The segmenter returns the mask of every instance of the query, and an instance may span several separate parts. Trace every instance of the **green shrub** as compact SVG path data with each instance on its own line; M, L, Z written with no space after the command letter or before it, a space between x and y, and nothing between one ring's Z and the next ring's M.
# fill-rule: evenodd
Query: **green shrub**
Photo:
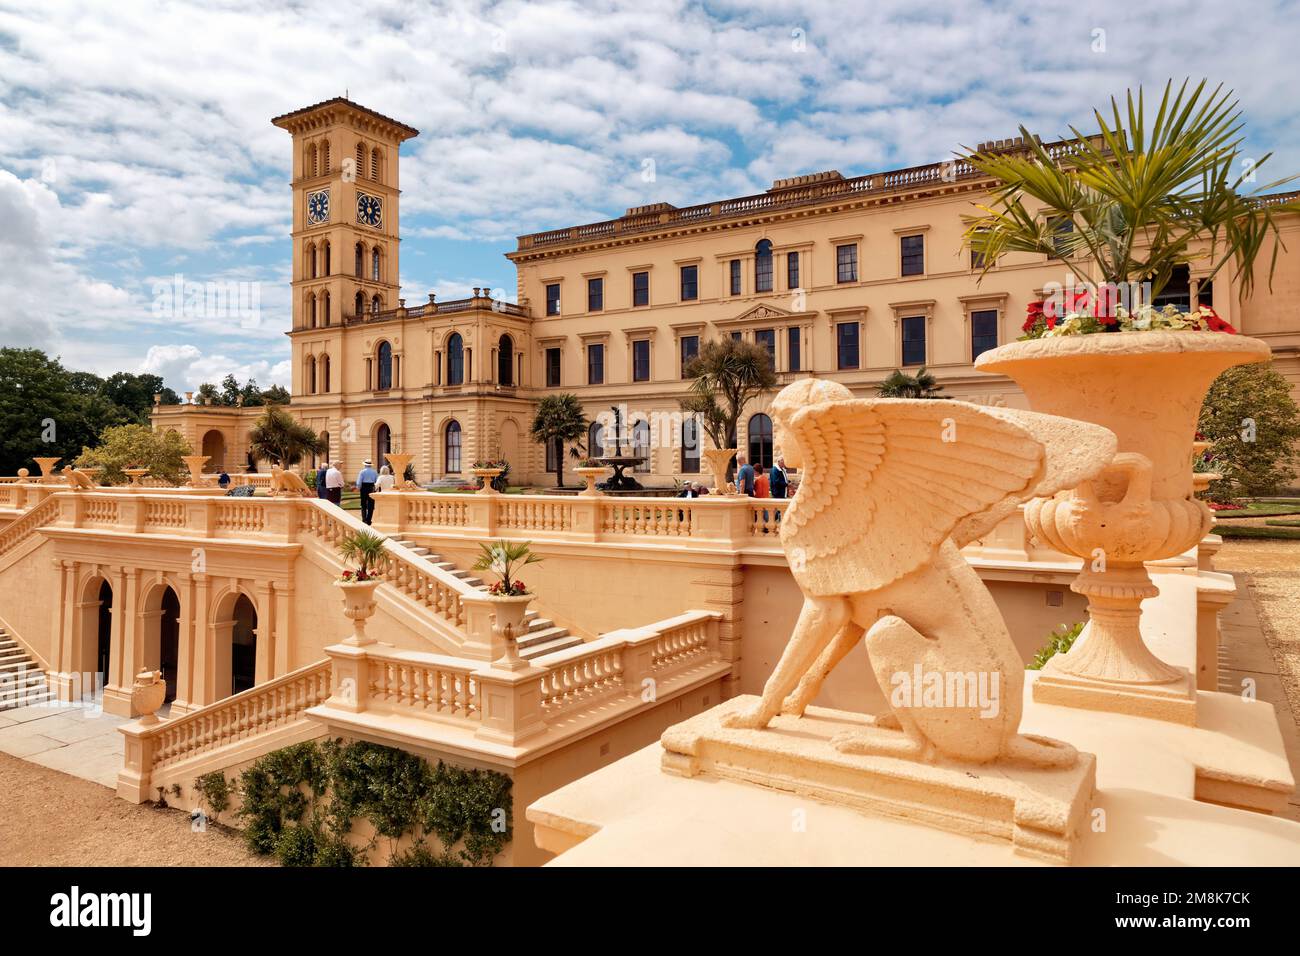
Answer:
M215 771L196 778L193 785L195 791L211 812L214 823L219 818L220 814L229 808L231 791L229 783L223 771Z
M1055 654L1067 652L1080 635L1084 625L1083 621L1067 626L1061 624L1061 628L1050 633L1047 642L1036 654L1033 661L1028 665L1027 669L1040 670Z

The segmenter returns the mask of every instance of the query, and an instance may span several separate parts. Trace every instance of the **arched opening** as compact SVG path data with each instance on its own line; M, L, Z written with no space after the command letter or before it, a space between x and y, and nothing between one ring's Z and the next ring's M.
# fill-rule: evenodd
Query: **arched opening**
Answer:
M387 456L392 449L391 431L387 423L380 423L377 427L375 433L374 456L373 460L376 470L388 463Z
M377 369L376 390L391 390L393 383L393 356L391 344L386 341L382 341L376 351L376 365Z
M209 431L203 436L201 453L210 457L205 467L212 471L220 471L224 470L225 441L224 436L219 430L214 429Z
M315 176L319 175L318 155L317 146L313 144L309 146L307 154L307 174L311 176Z
M462 385L464 380L464 354L463 339L459 333L453 333L447 340L446 353L446 384L456 386Z
M773 437L772 422L769 416L759 412L750 418L747 429L749 462L756 469L771 469L773 462Z
M322 391L329 394L331 388L331 363L329 355L327 354L321 357L320 363L321 367Z
M328 276L331 274L331 247L329 241L327 240L322 243L323 251L323 275Z
M363 268L364 254L364 245L360 242L355 243L355 273L356 277L360 278L364 276Z
M372 297L371 304L371 315L377 317L381 310L381 301L380 296L376 295Z
M365 173L365 149L363 143L357 142L355 149L355 178L361 178Z
M513 419L507 419L501 423L498 434L499 452L501 458L517 467L519 463L520 436L521 432L518 424Z
M444 434L444 472L449 473L459 473L462 469L462 432L460 424L454 419L447 423Z
M312 356L308 356L307 361L307 390L309 394L315 394L317 391L317 364L316 359Z
M365 301L363 293L359 291L355 294L354 307L354 315L361 317L365 311Z
M643 419L634 422L632 429L632 456L641 457L645 460L634 466L634 472L641 473L648 473L652 471L652 457L650 443L651 433L649 423Z
M231 592L219 602L214 623L216 654L214 665L214 687L217 700L255 687L257 675L257 643L258 621L255 606L245 593Z
M372 251L371 259L372 273L371 278L375 281L381 281L381 272L380 268L381 260L380 248L376 247Z
M308 328L317 328L317 302L315 294L310 294L308 301L309 321Z
M589 427L587 438L587 455L593 458L600 458L607 454L604 444L604 427L598 422L592 422Z
M328 327L331 323L331 310L330 303L331 301L329 292L324 292L321 299L322 304L321 311L321 319L323 326Z
M144 623L142 657L145 668L159 670L167 687L165 702L173 701L177 695L180 623L180 604L178 595L170 585L162 584L152 589L144 599Z
M93 664L93 672L99 675L98 685L102 687L108 683L110 674L113 601L113 591L108 581L102 579L96 594L98 605L95 618L95 638Z
M370 179L377 182L381 182L381 174L382 162L381 153L378 148L374 148L371 152L371 156Z
M331 149L330 144L327 139L322 145L322 161L323 173L328 174L331 170Z
M513 375L514 355L513 340L509 334L502 334L499 340L498 347L498 384L511 387L514 383Z
M773 288L773 263L772 242L767 239L762 239L755 246L755 292L771 292Z
M308 245L308 267L310 278L317 278L317 249L314 243Z

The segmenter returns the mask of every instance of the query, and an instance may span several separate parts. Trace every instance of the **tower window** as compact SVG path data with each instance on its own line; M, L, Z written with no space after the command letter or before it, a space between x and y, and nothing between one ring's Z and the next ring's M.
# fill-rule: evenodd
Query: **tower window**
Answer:
M364 254L364 248L362 243L358 242L355 246L355 275L359 278L364 276L363 268Z
M381 391L391 389L393 384L393 356L391 344L386 341L380 343L377 352L377 368L378 372L376 388Z
M365 149L363 144L358 141L355 151L355 163L354 178L359 178L364 175L365 167Z
M380 182L381 155L379 150L376 147L371 153L370 179L376 182Z
M372 252L371 260L372 272L372 279L375 281L380 281L380 250L376 247Z
M770 240L763 239L755 247L755 292L771 292L773 288L773 263L772 244Z

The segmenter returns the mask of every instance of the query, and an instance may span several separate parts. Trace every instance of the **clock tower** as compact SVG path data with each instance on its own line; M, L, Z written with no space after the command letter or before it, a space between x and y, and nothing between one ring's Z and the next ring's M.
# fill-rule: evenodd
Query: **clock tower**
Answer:
M291 133L293 140L292 177L292 298L293 404L307 410L315 406L324 414L330 408L341 408L352 376L346 366L345 341L348 326L356 317L398 308L399 287L399 144L419 134L417 130L343 98L336 98L274 118L272 124Z

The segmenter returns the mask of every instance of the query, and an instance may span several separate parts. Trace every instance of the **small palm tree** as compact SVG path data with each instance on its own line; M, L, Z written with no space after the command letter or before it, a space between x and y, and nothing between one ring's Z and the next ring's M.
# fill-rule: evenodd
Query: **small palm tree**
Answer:
M385 547L385 538L371 531L361 530L347 535L339 544L338 549L341 559L355 566L343 571L343 579L359 581L371 580L386 571L391 566L391 558Z
M288 467L299 463L305 456L324 450L321 442L314 430L298 421L290 414L277 406L269 406L249 431L249 451L256 458L277 463L283 467Z
M877 388L878 396L884 398L933 399L945 399L949 397L943 394L943 386L939 385L932 373L923 366L913 375L909 375L900 370L893 371Z
M698 416L705 431L718 449L733 447L736 441L738 423L748 402L772 388L777 380L770 353L761 344L728 338L703 342L698 354L685 369L685 374L692 379L690 397L681 403L682 409Z
M569 393L545 396L539 401L531 427L531 435L535 441L554 446L556 466L556 487L563 486L564 452L565 444L577 442L585 435L589 423L584 415L581 403L576 395Z
M489 587L489 593L496 596L520 596L528 593L524 583L515 578L518 568L543 561L543 557L531 552L531 542L501 541L480 544L480 555L472 570L487 572L497 575L498 580Z

